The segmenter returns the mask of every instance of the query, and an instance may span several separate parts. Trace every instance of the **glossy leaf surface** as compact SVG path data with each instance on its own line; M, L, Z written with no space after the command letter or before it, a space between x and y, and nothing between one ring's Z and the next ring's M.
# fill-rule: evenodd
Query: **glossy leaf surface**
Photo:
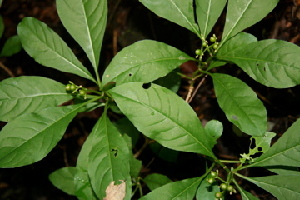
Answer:
M211 151L213 144L206 139L206 135L200 122L196 114L188 104L174 93L167 89L154 84L145 84L137 82L123 84L112 89L110 92L120 109L137 128L140 132L162 144L164 146L178 151L195 152L214 157L213 153Z
M164 199L174 199L191 200L195 196L197 189L197 188L200 183L202 179L202 177L197 177L195 178L191 178L176 182L172 182L165 185L156 189L139 199L140 200L146 200L161 199L161 197L164 197Z
M298 63L300 62L300 57L298 56L300 53L300 48L295 44L279 40L270 39L252 43L246 45L222 56L218 54L218 58L224 60L233 62L236 64L244 71L255 80L269 87L281 88L292 87L300 83L300 68Z
M199 29L194 19L193 2L192 0L163 0L165 1L157 0L139 0L140 2L150 10L159 16L164 18L181 26L186 28L195 33L199 36L200 34Z
M69 123L81 109L82 105L81 103L80 105L63 107L52 107L41 110L35 113L35 112L23 115L10 122L4 127L0 133L0 167L17 167L27 165L40 160L46 156L62 137Z
M91 150L89 154L87 172L88 170L89 177L91 177L91 183L94 190L98 198L101 199L106 196L105 192L107 188L111 182L115 182L116 184L120 184L120 181L125 181L126 185L126 190L127 194L125 199L130 199L131 194L131 187L130 168L129 163L130 161L129 150L126 143L117 129L109 120L104 114L98 121L94 127L91 134L93 139L92 143L91 141L92 146Z
M196 197L197 200L216 200L215 195L215 193L220 191L220 189L218 185L216 184L211 184L206 181L206 179L203 179L200 184L197 190Z
M114 57L112 61L104 72L102 80L104 85L109 82L116 82L118 85L127 82L151 82L161 77L165 76L183 63L189 60L194 60L183 52L162 42L158 42L150 40L144 40L135 43L123 49Z
M74 179L77 172L77 168L75 167L66 167L59 169L49 175L49 178L53 185L70 195L75 195L76 191L76 188L74 183Z
M224 41L224 42L239 32L243 31L244 29L253 25L261 20L270 12L271 12L278 2L278 0L263 0L265 1L257 0L238 0L240 1L232 0L228 0L227 12L226 21L222 37L222 41Z
M267 166L274 166L281 165L299 167L300 165L300 152L300 139L299 135L300 125L300 120L298 120L284 133L282 137L278 139L276 143L265 153L261 156L256 159L254 163L249 166L258 166L262 167Z
M21 40L23 47L28 54L35 59L35 61L47 67L54 68L63 72L69 72L88 79L94 81L95 81L92 76L82 64L82 63L78 61L72 51L62 39L44 23L37 20L37 19L29 17L25 17L22 21L18 26L18 34Z
M256 95L245 83L238 79L225 74L214 73L212 74L213 82L217 99L219 105L225 113L228 120L238 127L242 131L253 136L263 136L267 129L267 113L265 108L262 103L257 97Z
M269 192L278 199L283 200L298 200L300 197L300 191L299 187L300 181L299 176L287 175L273 175L275 176L259 177L242 177L244 178Z
M94 68L96 73L98 72L97 68L98 68L100 53L104 32L106 27L107 13L107 0L57 0L57 10L60 18L64 26L70 34L78 43L83 49L86 53Z
M196 0L196 10L197 22L200 28L201 34L206 38L207 36L211 31L213 27L217 21L223 10L226 4L227 0Z
M21 115L27 113L38 111L44 108L57 106L73 98L72 96L66 93L64 85L51 79L46 78L42 77L36 77L32 76L30 77L24 76L22 77L10 78L3 80L0 84L0 121L10 121L16 117Z

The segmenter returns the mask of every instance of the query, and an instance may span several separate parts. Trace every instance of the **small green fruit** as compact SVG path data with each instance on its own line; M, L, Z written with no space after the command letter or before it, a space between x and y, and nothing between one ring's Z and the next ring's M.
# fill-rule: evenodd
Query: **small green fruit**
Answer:
M221 192L217 192L216 191L215 196L217 199L221 199L223 197L223 193Z
M203 47L207 47L208 46L207 42L203 41L202 44Z
M197 49L195 52L196 55L201 55L202 53L201 49Z
M210 36L210 42L216 42L217 38L212 36L211 38Z
M220 187L222 191L226 191L229 186L225 183L222 183L220 186Z
M213 44L212 48L213 46L213 49L217 49L218 47L218 45L217 44Z

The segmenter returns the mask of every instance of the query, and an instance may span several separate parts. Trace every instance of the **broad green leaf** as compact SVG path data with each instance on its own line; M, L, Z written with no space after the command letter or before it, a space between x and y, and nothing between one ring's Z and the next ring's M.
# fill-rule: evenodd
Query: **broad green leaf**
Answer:
M55 171L49 175L49 178L53 185L55 186L66 193L70 195L75 195L76 191L76 188L74 183L74 179L77 172L77 168L75 167L65 167Z
M89 177L87 171L77 167L77 172L74 178L74 182L76 189L76 191L75 196L80 200L99 200L96 196L95 192L93 190L91 183L91 177Z
M260 100L258 99L256 94L245 83L238 79L225 74L213 73L215 74L211 74L213 82L217 99L219 105L225 113L228 120L234 124L242 131L250 135L255 136L262 136L266 132L267 126L267 113L265 108Z
M154 153L160 158L166 161L176 163L177 161L179 152L169 148L165 147L163 147L160 143L156 142L153 142L148 145L152 151Z
M4 127L0 133L0 167L6 168L11 167L17 167L31 164L40 160L46 156L59 141L62 137L69 123L82 108L83 104L78 105L63 107L51 107L41 110L40 111L22 115L9 123Z
M145 84L138 82L132 82L123 84L114 88L110 91L119 108L137 128L140 132L162 144L164 146L175 150L189 152L195 152L213 157L215 157L211 150L214 145L206 139L206 135L202 126L196 114L188 104L188 103L166 88L153 84Z
M220 189L218 185L216 184L212 184L208 183L205 179L203 179L200 184L197 190L196 197L197 200L216 200L215 195L215 193L220 191Z
M64 85L51 79L43 77L36 77L32 76L30 77L24 76L22 77L10 78L3 80L0 84L0 121L10 121L15 118L23 114L41 110L48 107L52 107L57 106L73 98L71 95L66 93Z
M197 177L195 178L191 178L176 182L172 182L165 185L156 189L139 199L140 200L147 200L160 199L163 197L164 200L192 200L196 193L198 185L199 185L202 180L202 177Z
M137 159L133 156L131 156L130 163L130 176L136 178L138 177L140 172L142 168L142 161L141 161Z
M222 42L224 42L239 32L243 31L244 29L253 25L258 22L270 12L271 12L278 2L278 0L263 0L265 1L257 0L228 0L227 13L225 25L222 37Z
M107 18L107 0L56 0L57 6L57 11L60 18L64 26L70 34L78 43L83 49L86 52L87 56L91 62L94 69L97 74L98 72L98 66L99 62L100 52L102 45L103 36L105 31Z
M287 175L300 176L299 170L298 167L281 166L271 166L269 167L264 167L266 168L270 171L275 173L279 175Z
M212 143L216 144L216 140L220 137L221 137L223 131L223 127L222 123L216 120L212 120L208 122L207 123L204 128L207 135L212 141Z
M243 51L245 45L255 42L257 42L257 38L250 34L248 33L242 32L240 33L239 33L225 42L220 48L217 53L217 58L222 59L222 57L229 55L233 52Z
M219 55L218 53L218 58L222 60L230 61L236 64L244 71L255 80L269 87L281 88L292 87L296 85L300 84L300 68L298 63L300 62L300 57L298 56L300 53L300 48L295 44L279 40L271 39L250 43L234 50L229 53L225 53L225 55Z
M177 73L180 71L178 67L178 70L176 69L166 75L166 76L159 78L158 79L154 81L154 83L163 87L165 87L174 92L175 93L177 93L180 87L182 77Z
M240 193L242 197L242 200L260 200L258 198L254 196L250 193L246 191L241 188L238 188Z
M113 124L117 127L118 131L122 134L125 134L129 136L131 138L132 142L132 146L135 146L137 142L140 135L140 133L128 118L124 117Z
M179 0L139 0L140 2L150 10L159 16L164 18L181 26L186 28L200 36L200 32L198 27L194 19L193 2L193 0L183 0L185 1Z
M196 0L196 8L197 22L199 26L202 36L207 37L207 36L211 31L217 20L221 14L226 4L227 0Z
M28 54L35 59L35 61L47 67L54 68L63 72L69 72L96 82L92 76L82 64L82 63L78 61L72 51L62 39L44 23L37 20L37 19L29 17L25 17L19 24L17 30L23 47Z
M251 149L250 148L249 155L253 155L258 152L263 152L263 153L267 152L270 147L272 139L272 138L276 136L276 133L270 132L266 132L263 136L257 137L252 137L255 141L255 147Z
M273 175L275 176L259 177L242 177L245 179L253 183L269 192L278 199L281 200L299 200L300 198L300 190L299 183L300 185L300 180L299 176L287 175Z
M9 38L8 39L5 43L0 54L0 57L8 57L13 55L14 54L19 52L22 48L22 46L19 36L13 36Z
M265 153L261 156L254 160L255 162L248 166L254 167L261 166L259 167L270 166L276 166L280 165L289 166L299 167L300 165L300 139L299 135L300 129L300 120L298 120L285 132L281 138L279 138L277 142Z
M103 86L109 82L116 82L118 86L123 83L130 82L151 82L159 78L165 76L183 63L189 60L195 59L188 56L188 55L181 51L164 43L150 40L144 40L135 43L123 49L115 56L105 71L103 75Z
M102 199L106 196L105 192L107 188L111 182L114 182L119 185L121 181L125 181L126 185L126 199L130 199L131 194L131 190L130 165L129 167L130 157L129 150L126 143L117 129L109 120L105 115L102 115L94 127L91 135L95 135L93 138L91 151L90 152L88 162L88 174L91 179L91 183L94 190L98 198Z
M157 188L161 187L166 184L172 182L172 180L170 180L167 176L160 174L155 173L151 174L147 176L143 179L143 182L145 182L150 190L152 191Z

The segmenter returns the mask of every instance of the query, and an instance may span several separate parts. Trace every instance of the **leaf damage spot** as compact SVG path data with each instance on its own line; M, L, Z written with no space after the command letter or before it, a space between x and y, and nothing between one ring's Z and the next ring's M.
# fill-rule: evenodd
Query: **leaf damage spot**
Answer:
M114 157L117 157L118 155L118 149L117 148L113 148L111 151L112 152Z
M126 185L125 181L121 180L118 181L120 182L122 182L118 185L113 184L115 183L114 181L110 183L106 189L106 197L102 199L105 200L123 200L125 198L126 190Z
M141 86L145 89L147 89L151 87L151 83L145 83Z
M238 117L236 115L232 115L232 119L234 120L238 120Z

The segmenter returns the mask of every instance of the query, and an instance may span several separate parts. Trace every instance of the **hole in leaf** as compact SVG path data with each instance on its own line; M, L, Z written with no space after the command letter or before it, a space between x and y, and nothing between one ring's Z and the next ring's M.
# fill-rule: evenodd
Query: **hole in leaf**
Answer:
M132 73L129 73L128 76L131 77L132 75Z
M261 152L262 151L262 147L257 147L257 150Z
M259 63L255 64L258 66L259 66Z
M117 157L118 154L118 150L116 149L112 149L111 152L113 153L114 157Z
M141 86L145 89L147 89L151 87L151 83L145 83Z
M263 70L266 71L266 69L267 68L263 67Z

